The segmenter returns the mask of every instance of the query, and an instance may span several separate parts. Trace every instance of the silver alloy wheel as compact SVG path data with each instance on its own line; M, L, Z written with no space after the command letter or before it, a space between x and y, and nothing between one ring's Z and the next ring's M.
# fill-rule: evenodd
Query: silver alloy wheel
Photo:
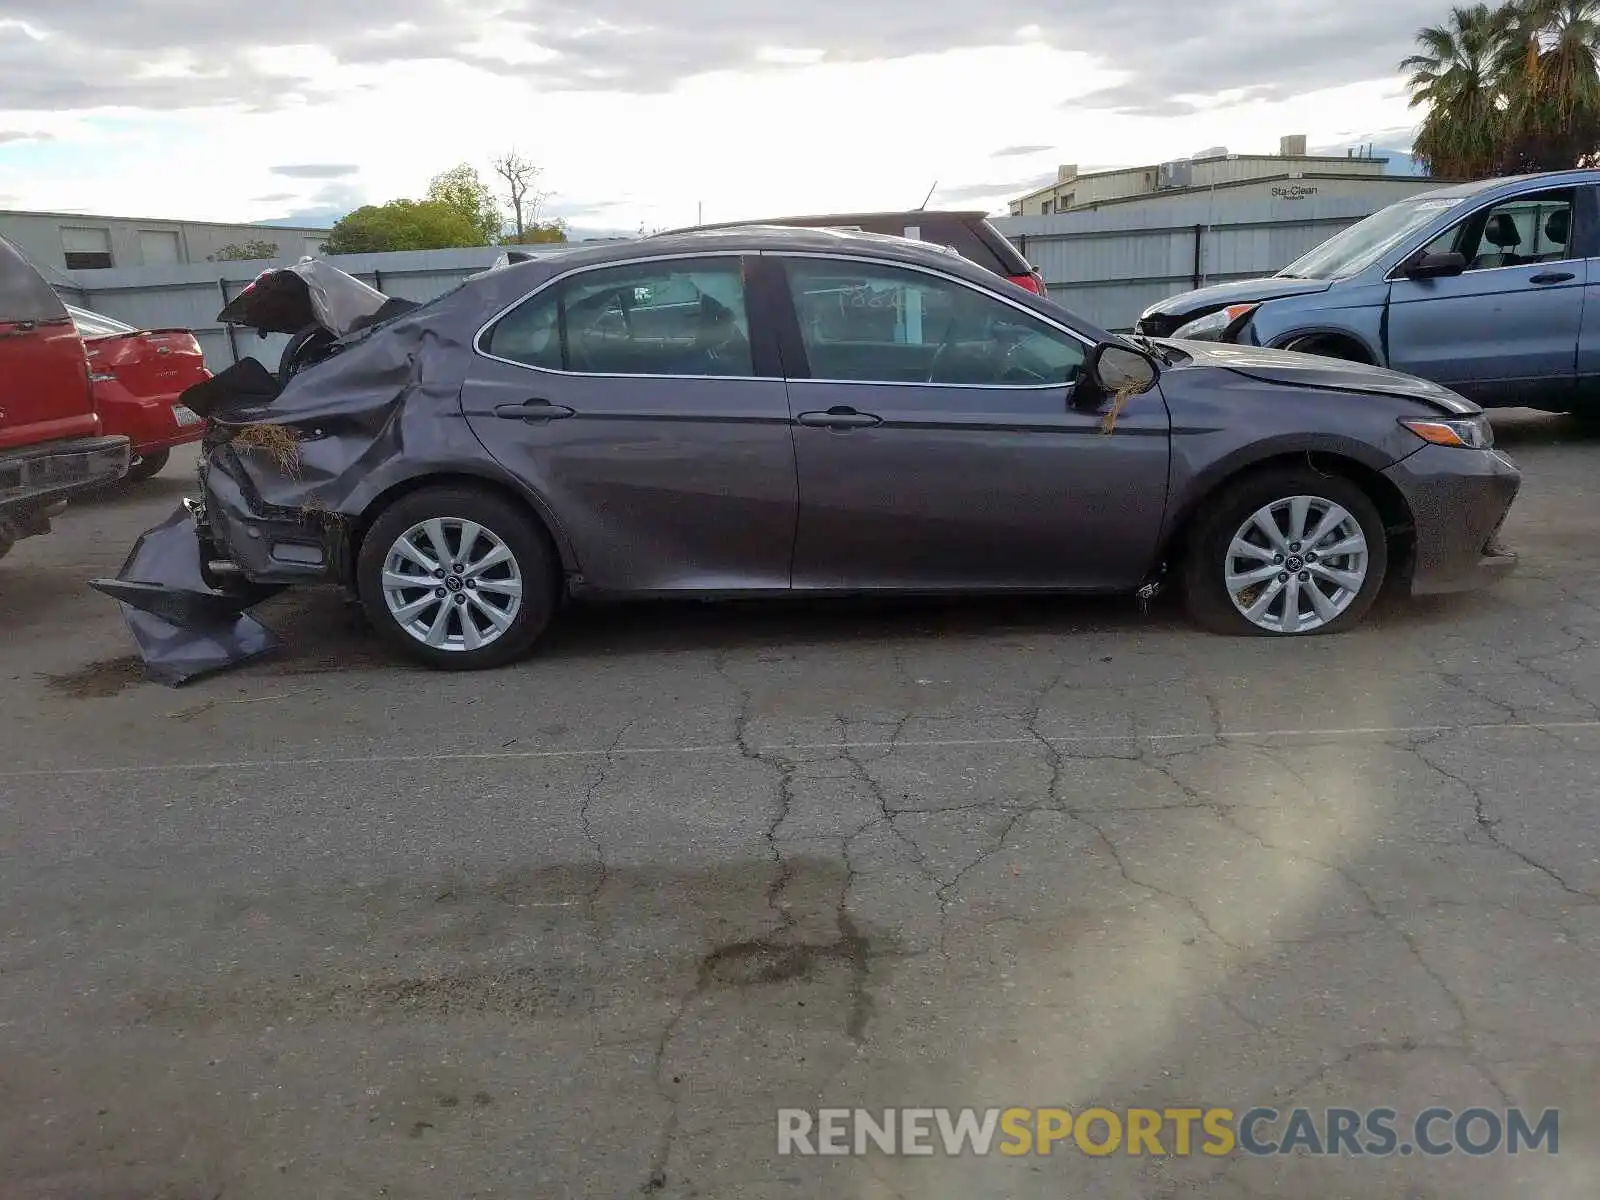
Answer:
M452 652L474 651L493 643L511 628L523 602L523 579L520 567L509 546L486 527L464 518L442 517L418 522L396 539L386 555L382 571L382 591L389 613L406 633L427 647Z
M1224 565L1224 584L1236 609L1253 625L1276 634L1308 633L1335 620L1352 605L1367 578L1369 556L1367 540L1358 520L1339 504L1321 497L1301 495L1280 499L1256 511L1239 527L1227 549Z

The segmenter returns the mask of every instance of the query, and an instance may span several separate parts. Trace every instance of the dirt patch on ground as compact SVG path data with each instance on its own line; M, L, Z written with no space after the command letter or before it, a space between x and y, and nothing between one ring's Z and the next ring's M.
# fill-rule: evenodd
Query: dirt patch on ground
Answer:
M50 688L75 699L102 698L116 695L128 688L147 682L148 678L142 660L136 656L130 655L91 663L74 671L58 674L47 674L43 677Z

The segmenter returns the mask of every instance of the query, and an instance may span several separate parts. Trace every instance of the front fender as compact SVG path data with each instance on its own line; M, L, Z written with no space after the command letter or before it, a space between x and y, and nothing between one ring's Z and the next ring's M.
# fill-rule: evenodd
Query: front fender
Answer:
M1422 404L1399 397L1288 386L1257 380L1223 369L1179 369L1163 374L1163 389L1173 416L1167 518L1162 531L1162 546L1166 549L1205 499L1230 478L1269 461L1307 461L1307 455L1345 460L1364 472L1378 474L1417 449L1420 441L1397 422L1401 416L1427 414Z
M1337 285L1325 292L1265 303L1253 313L1244 332L1254 345L1281 348L1296 339L1311 336L1335 336L1348 339L1362 347L1372 364L1387 366L1385 326L1388 293L1387 285L1356 285Z

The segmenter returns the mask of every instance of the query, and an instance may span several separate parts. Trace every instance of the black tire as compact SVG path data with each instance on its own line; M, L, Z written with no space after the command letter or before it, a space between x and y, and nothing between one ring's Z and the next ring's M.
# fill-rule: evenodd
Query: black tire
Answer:
M151 479L166 467L170 459L170 449L165 449L138 456L130 466L125 479L131 483L142 482Z
M333 335L321 326L313 324L305 327L290 337L282 353L277 374L280 384L284 384L300 370L321 360L335 340Z
M1371 365L1371 360L1368 355L1353 344L1340 338L1315 335L1291 340L1281 348L1288 351L1302 353L1349 362Z
M1207 500L1193 528L1184 552L1183 587L1190 614L1200 626L1219 634L1286 637L1337 633L1359 622L1378 597L1388 568L1388 547L1383 519L1372 499L1353 481L1304 467L1273 468L1238 479ZM1296 496L1315 497L1341 506L1358 522L1367 544L1367 575L1352 601L1337 616L1314 628L1293 633L1261 627L1246 617L1235 605L1225 583L1229 548L1235 535L1250 515L1273 503Z
M431 487L402 497L379 515L362 540L356 571L357 591L363 608L376 633L401 654L432 668L443 670L478 670L502 666L525 657L548 625L554 611L560 575L558 557L544 529L529 511L490 491L459 485ZM408 632L389 608L382 583L385 561L393 545L412 527L434 518L475 522L510 550L522 580L522 598L508 629L477 649L431 647ZM461 616L445 618L462 636ZM453 603L456 591L450 590L440 605ZM433 619L438 611L431 608L418 616ZM420 589L417 598L426 598L426 589Z

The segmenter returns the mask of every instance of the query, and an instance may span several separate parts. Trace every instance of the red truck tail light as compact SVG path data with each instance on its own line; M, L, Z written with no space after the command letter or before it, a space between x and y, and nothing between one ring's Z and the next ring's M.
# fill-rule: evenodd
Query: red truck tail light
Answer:
M1037 276L1031 273L1006 276L1010 281L1028 291L1040 296L1047 296L1047 292L1042 283Z

